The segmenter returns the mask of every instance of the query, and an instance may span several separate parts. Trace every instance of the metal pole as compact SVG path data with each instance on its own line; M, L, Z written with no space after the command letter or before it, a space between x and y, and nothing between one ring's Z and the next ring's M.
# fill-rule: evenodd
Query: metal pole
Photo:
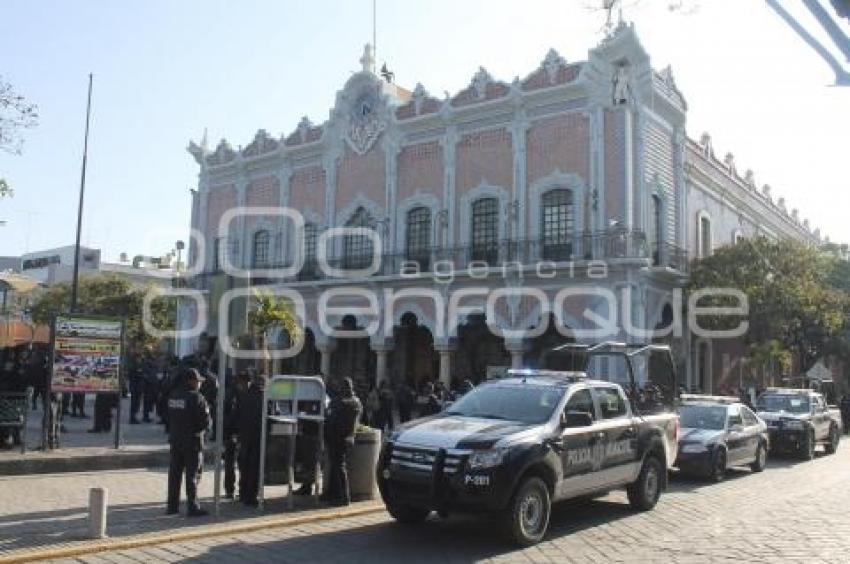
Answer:
M224 424L224 402L226 390L226 366L227 358L222 347L219 344L218 383L219 383L216 404L216 427L215 446L214 450L215 454L214 491L214 513L216 517L220 517L221 491L221 484Z
M76 312L77 305L79 266L82 216L83 212L86 171L90 116L93 75L89 73L89 81L85 130L83 160L82 161L81 178L79 198L74 260L72 286L71 301L70 308L72 313Z

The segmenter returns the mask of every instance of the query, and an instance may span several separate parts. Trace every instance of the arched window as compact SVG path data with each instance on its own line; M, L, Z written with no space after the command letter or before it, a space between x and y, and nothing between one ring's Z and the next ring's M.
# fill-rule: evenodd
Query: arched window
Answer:
M260 230L255 233L253 239L252 268L263 268L268 266L269 259L270 236L268 230Z
M697 251L700 258L704 258L710 256L712 249L712 237L711 220L708 215L701 213L698 217L697 231L698 237L697 241L698 243Z
M343 262L344 268L351 269L359 269L366 268L372 263L373 255L373 245L368 233L374 223L367 211L360 206L346 224L346 227L357 229L351 234L345 235L343 241Z
M431 210L425 207L416 207L407 212L406 235L406 260L418 262L420 270L427 270L429 263L431 235Z
M302 279L314 279L317 272L316 267L317 265L316 260L318 229L314 223L305 223L304 228L303 243L304 263L299 277Z
M650 238L649 242L653 260L653 265L657 266L661 264L662 257L663 233L662 200L656 193L651 196L650 223L648 227L648 234Z
M565 189L554 189L545 193L542 198L541 232L542 236L543 258L547 260L569 260L572 252L572 239L575 223L573 194L571 190Z
M471 261L482 261L492 265L498 261L498 200L494 198L483 198L474 202L472 206L471 239Z

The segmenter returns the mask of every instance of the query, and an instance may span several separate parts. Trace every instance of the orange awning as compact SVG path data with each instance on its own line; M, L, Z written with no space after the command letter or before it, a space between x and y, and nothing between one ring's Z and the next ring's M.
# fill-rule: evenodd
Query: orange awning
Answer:
M48 344L50 341L50 328L45 325L36 325L20 320L8 320L0 319L0 348L5 348L34 343L39 343Z

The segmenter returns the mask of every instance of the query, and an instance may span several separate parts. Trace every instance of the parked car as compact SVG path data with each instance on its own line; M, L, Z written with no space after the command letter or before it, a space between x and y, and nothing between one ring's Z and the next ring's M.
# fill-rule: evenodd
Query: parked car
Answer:
M767 423L772 450L791 452L807 460L813 459L817 444L823 444L826 454L832 454L837 450L842 432L842 422L839 410L829 408L822 394L808 389L770 388L757 399L757 414Z
M769 437L766 423L735 397L696 395L682 395L679 409L680 429L678 455L676 466L684 473L704 476L716 482L722 481L731 467L748 466L755 472L761 472L766 466L769 447Z

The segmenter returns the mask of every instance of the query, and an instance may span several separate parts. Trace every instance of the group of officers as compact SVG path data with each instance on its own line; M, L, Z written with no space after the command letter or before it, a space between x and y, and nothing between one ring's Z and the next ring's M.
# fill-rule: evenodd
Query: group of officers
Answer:
M210 403L202 392L204 382L215 377L194 367L185 369L180 380L166 400L170 451L170 460L168 481L167 514L179 513L181 485L185 478L187 507L186 516L196 517L208 514L198 503L197 490L203 467L204 440L212 422ZM237 491L236 471L238 466L238 497L240 502L248 506L258 505L261 442L266 410L264 404L265 376L242 372L225 386L224 422L222 428L225 499L235 499ZM327 486L320 499L332 505L348 505L351 500L348 477L348 469L354 444L355 430L363 410L350 377L328 380L329 405L326 411L324 430L328 479ZM312 484L304 484L296 493L309 493Z

